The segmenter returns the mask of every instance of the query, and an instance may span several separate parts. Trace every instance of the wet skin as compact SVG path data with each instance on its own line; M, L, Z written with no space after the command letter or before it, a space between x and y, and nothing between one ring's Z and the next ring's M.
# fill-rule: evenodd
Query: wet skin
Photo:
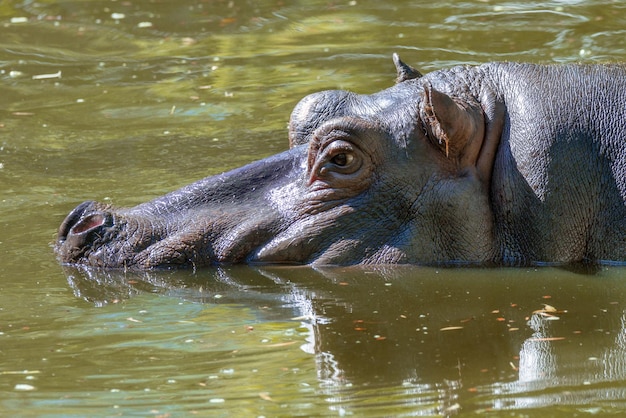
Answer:
M423 75L394 57L398 75L396 86L367 96L343 91L326 91L306 96L292 111L289 132L290 150L223 174L207 178L134 208L120 209L89 201L76 207L61 224L55 249L61 262L99 267L144 269L226 263L377 264L413 263L438 264L524 265L541 263L620 262L626 261L626 142L626 69L620 65L574 65L548 66L508 63L490 63L475 67L462 66Z

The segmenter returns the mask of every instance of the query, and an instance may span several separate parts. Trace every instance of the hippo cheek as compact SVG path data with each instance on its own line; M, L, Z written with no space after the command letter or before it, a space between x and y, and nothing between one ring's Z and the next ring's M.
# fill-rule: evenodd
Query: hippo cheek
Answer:
M314 262L335 240L344 241L340 238L344 229L338 225L337 219L354 212L352 207L341 205L331 209L327 212L317 214L300 221L293 223L259 248L251 261L262 263L292 263L297 264Z

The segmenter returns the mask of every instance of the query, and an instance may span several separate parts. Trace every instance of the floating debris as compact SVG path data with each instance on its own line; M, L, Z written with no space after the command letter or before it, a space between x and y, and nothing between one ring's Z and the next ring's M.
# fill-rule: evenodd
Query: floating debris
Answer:
M567 339L564 337L539 337L537 338L531 338L525 341L533 342L546 341L559 341Z
M449 327L445 327L440 329L440 331L444 331L459 330L463 329L465 327L459 326L451 326Z
M21 370L15 371L7 370L9 371L4 371L0 372L0 375L27 375L38 374L42 372L38 370Z
M62 72L60 69L58 72L54 73L45 74L33 75L32 78L33 80L52 79L57 78L61 78L62 74Z
M273 400L269 394L268 392L260 392L259 395L260 398L267 401L272 401L273 403Z

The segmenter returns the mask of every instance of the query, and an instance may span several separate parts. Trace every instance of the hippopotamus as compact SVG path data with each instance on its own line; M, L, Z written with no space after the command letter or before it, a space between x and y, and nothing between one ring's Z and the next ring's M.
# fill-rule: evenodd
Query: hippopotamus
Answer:
M487 266L626 262L626 66L619 64L594 65L572 64L543 65L507 62L496 62L437 70L424 75L393 55L398 75L394 86L369 95L337 90L314 93L303 98L293 110L288 128L289 149L277 155L204 179L133 208L116 208L89 200L77 206L61 223L55 248L61 263L107 268L146 269L240 263L331 265L378 264L478 265Z

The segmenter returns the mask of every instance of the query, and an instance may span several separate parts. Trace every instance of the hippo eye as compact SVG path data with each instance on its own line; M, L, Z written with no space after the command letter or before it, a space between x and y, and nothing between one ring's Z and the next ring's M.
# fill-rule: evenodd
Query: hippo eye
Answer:
M342 176L346 180L360 170L363 164L363 158L362 153L359 148L349 141L341 139L334 139L323 144L316 153L309 153L309 168L309 185L319 179L325 182L333 182L336 186L338 181Z
M354 161L354 155L346 153L340 153L336 155L329 161L339 167L344 167L348 165Z
M334 140L323 149L320 162L322 163L320 170L328 170L342 174L350 174L358 170L360 166L359 161L360 161L358 149L349 141L339 140Z

